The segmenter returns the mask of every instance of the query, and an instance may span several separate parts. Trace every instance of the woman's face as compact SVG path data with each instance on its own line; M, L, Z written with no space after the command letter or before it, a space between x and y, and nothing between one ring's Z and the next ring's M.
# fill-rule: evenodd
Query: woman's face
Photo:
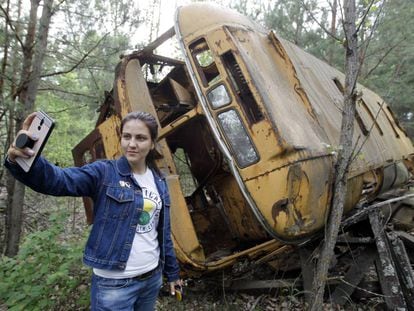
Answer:
M154 148L154 144L151 138L150 132L148 128L145 123L140 120L133 120L127 121L124 125L121 137L121 147L123 155L126 157L130 165L134 172L144 173L146 165L145 162L147 156L150 150Z

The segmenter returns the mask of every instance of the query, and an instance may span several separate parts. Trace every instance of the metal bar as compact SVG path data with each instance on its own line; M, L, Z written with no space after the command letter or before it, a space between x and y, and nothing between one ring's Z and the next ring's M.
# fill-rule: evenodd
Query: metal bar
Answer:
M374 242L374 239L371 237L354 237L342 235L340 236L338 236L338 238L336 242L338 244L370 244Z
M163 43L170 38L175 35L175 31L174 27L172 27L169 29L160 36L155 40L147 45L142 51L145 53L147 53L151 52Z
M388 238L385 232L385 225L382 223L379 212L380 211L376 210L369 214L369 219L375 238L377 249L377 254L375 262L380 283L386 304L389 310L407 310L407 307L402 290L390 249Z
M401 284L407 305L409 310L414 310L414 272L411 266L410 260L408 256L404 245L400 238L393 232L387 233L387 234L391 242L393 257Z
M361 220L368 216L371 212L376 210L380 207L382 207L386 205L404 200L408 198L414 197L414 194L409 194L407 195L401 196L394 198L381 202L373 204L368 206L364 206L363 204L360 205L354 209L356 212L344 220L341 224L341 228L343 228L360 221Z

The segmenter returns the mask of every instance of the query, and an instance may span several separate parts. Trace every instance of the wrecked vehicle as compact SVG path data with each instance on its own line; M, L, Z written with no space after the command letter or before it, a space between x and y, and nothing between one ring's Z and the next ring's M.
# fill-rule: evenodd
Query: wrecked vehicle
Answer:
M160 126L157 164L166 175L171 195L172 234L177 256L184 270L193 275L197 275L231 266L242 258L254 258L259 261L264 261L314 236L324 228L332 196L332 187L342 114L344 74L280 37L273 31L267 31L240 14L210 4L192 4L177 9L174 26L145 48L124 56L116 69L113 90L106 94L95 129L73 149L75 164L80 165L101 158L111 159L120 156L120 120L131 111L139 110L149 112L156 116ZM391 189L402 187L411 181L414 167L414 147L389 107L377 94L361 85L356 88L362 94L357 103L355 121L354 141L359 143L359 152L350 165L345 211L349 211L362 202L373 202L377 197ZM157 55L157 49L174 37L178 42L182 56L176 57ZM88 222L93 223L93 207L86 197L85 204Z

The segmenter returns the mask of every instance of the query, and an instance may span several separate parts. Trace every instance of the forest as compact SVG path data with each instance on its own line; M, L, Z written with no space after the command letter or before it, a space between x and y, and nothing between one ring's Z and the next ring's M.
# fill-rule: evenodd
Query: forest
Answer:
M121 56L143 48L174 24L174 8L192 1L162 0L129 1L123 0L2 0L0 6L0 163L4 162L8 149L27 114L37 110L46 111L56 122L56 127L42 154L59 167L73 166L72 149L94 128L103 102L113 86L115 70ZM2 164L0 173L0 310L87 310L89 306L89 286L91 270L82 264L82 252L89 229L86 222L82 198L50 197L35 192L15 181ZM403 0L356 0L356 22L358 30L358 59L359 63L358 82L379 94L393 110L401 125L412 139L414 135L414 26L414 2ZM337 0L236 0L215 2L233 9L243 14L341 71L345 71L345 45L343 1ZM269 298L260 308L258 302L263 296L231 296L219 291L218 297L206 295L205 301L195 301L188 305L180 304L169 298L162 298L157 305L158 310L177 308L207 310L286 310L290 308L303 309L294 292L283 292L280 299ZM179 47L172 47L167 53L179 56Z

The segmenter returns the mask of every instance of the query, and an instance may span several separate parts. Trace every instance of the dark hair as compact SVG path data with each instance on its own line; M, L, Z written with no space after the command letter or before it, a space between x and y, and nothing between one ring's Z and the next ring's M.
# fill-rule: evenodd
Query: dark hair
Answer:
M122 119L121 124L121 134L122 134L125 123L126 123L131 120L138 120L142 121L146 125L150 132L151 138L155 143L158 136L158 124L155 118L152 114L145 112L141 111L137 111L135 112L131 112L129 113Z
M150 133L151 139L156 147L156 142L158 135L158 124L156 118L151 114L147 112L141 111L135 111L127 114L122 120L120 129L122 134L124 126L126 123L132 120L139 120L143 122L147 127ZM156 170L157 173L161 173L155 163L156 154L155 147L154 150L150 150L150 151L146 158L146 162L148 166Z

